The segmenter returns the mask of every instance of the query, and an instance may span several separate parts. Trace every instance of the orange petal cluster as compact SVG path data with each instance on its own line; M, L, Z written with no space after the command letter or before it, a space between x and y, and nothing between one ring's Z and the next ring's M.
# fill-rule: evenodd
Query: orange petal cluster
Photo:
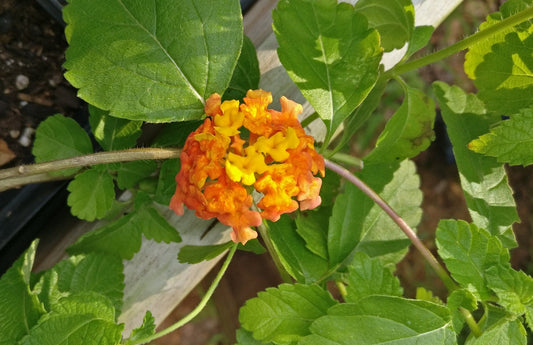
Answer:
M298 209L305 210L317 207L322 202L319 194L322 182L321 178L314 176L319 173L324 176L324 159L315 151L313 137L306 135L297 118L302 111L302 106L282 96L281 100L281 112L267 108L272 101L272 93L262 90L249 90L242 105L236 100L222 102L218 94L212 94L206 102L205 109L207 117L200 127L190 134L181 153L181 168L176 177L177 186L169 207L181 215L184 211L183 205L195 211L198 217L206 219L217 217L219 221L233 228L232 241L244 243L258 236L251 227L260 225L263 219L277 221L282 214L292 212ZM255 208L252 193L254 188L261 197Z

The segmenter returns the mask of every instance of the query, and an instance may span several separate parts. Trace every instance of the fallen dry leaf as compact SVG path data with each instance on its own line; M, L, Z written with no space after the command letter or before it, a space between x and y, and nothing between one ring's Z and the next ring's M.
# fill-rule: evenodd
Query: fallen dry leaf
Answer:
M16 157L15 153L11 150L9 148L6 142L2 139L0 139L0 166L1 166L9 162Z

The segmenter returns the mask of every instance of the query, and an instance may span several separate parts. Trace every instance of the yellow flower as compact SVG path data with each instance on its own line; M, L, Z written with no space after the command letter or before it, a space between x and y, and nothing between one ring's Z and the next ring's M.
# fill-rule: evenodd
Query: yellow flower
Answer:
M288 127L287 130L286 137L282 132L278 132L272 136L268 138L264 137L259 137L254 145L254 146L259 152L270 155L274 160L278 162L282 162L286 160L290 155L287 151L287 149L294 149L298 147L299 141L295 131L292 127Z
M245 148L246 156L241 156L230 152L227 157L225 167L226 173L231 180L237 182L241 182L245 185L252 185L256 181L255 174L261 174L265 172L267 168L263 155L257 152L253 145Z
M321 203L319 193L322 182L320 178L313 176L319 173L324 176L324 160L314 149L314 139L310 136L306 135L297 118L302 111L302 106L282 96L281 101L281 112L267 108L272 101L272 93L261 90L249 90L241 105L235 100L222 102L219 94L214 94L207 99L205 109L207 117L203 124L195 131L189 135L181 154L181 168L176 177L177 188L169 206L177 213L184 214L183 205L195 211L197 216L207 219L217 217L222 223L233 227L232 241L244 243L258 235L251 227L260 225L263 218L275 221L279 219L281 214L295 211L299 208L303 210L315 208ZM263 195L257 204L259 211L253 209L253 200L250 185ZM247 141L239 136L243 126L249 133Z

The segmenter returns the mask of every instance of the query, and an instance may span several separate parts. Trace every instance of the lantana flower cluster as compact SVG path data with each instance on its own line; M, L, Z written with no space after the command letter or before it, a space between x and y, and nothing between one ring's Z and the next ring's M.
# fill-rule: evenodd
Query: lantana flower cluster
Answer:
M256 238L257 234L251 227L260 225L263 219L277 221L282 214L292 212L298 209L304 210L316 208L322 202L319 194L322 182L321 178L314 176L319 173L324 177L324 158L314 150L314 138L306 134L297 118L302 111L302 106L284 97L281 98L281 112L266 108L272 101L272 93L262 90L249 90L242 105L236 100L222 101L218 94L211 95L206 101L205 110L207 117L201 126L189 135L180 156L181 168L176 177L177 186L169 207L180 215L184 213L183 204L194 211L198 217L206 219L216 217L220 222L234 228L231 237L233 241L245 244L248 240ZM261 198L255 207L252 194L254 189Z

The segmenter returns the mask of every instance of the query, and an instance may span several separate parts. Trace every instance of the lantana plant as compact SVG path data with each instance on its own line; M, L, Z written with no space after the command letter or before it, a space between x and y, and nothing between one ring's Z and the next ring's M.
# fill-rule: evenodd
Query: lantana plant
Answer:
M533 331L533 277L510 266L510 251L518 245L512 227L519 219L504 164L528 166L533 162L531 144L533 137L533 0L508 0L482 23L478 32L442 50L418 58L415 53L427 44L434 27L415 25L415 9L410 0L359 0L354 5L333 0L280 0L272 15L280 62L313 111L303 116L303 106L281 95L279 105L272 105L274 95L286 85L270 84L271 90L262 90L255 46L243 33L242 17L237 0L159 0L149 1L72 0L64 9L67 42L65 76L89 105L90 134L73 120L58 114L46 119L37 129L34 150L36 164L0 170L0 190L57 179L70 179L68 201L72 214L83 220L105 219L105 225L80 237L68 250L69 257L44 272L31 273L37 240L0 279L0 344L145 344L177 329L193 319L206 304L238 249L260 252L264 244L285 282L261 292L242 306L235 338L239 345L276 344L527 344ZM186 211L232 228L226 244L184 245L177 255L180 261L192 264L228 252L224 262L198 307L177 323L158 332L150 310L130 334L123 335L124 324L117 321L124 304L124 261L132 259L141 247L143 237L160 242L181 242L180 234L160 212L163 206L182 216ZM430 251L414 232L422 216L420 182L411 159L427 149L435 136L433 131L437 104L446 126L471 220L440 219L435 235L436 252ZM407 82L404 75L466 49L464 69L479 91L472 93L440 81L423 90ZM438 297L421 286L415 298L407 298L394 270L412 244L447 288L447 295ZM403 100L377 137L377 144L359 157L349 148L355 134L372 135L363 128L384 105L386 86L400 85ZM159 123L159 133L152 141L137 145L146 123ZM318 137L308 125L319 122L326 132ZM393 52L400 58L385 66L383 55ZM116 190L128 190L117 199Z

